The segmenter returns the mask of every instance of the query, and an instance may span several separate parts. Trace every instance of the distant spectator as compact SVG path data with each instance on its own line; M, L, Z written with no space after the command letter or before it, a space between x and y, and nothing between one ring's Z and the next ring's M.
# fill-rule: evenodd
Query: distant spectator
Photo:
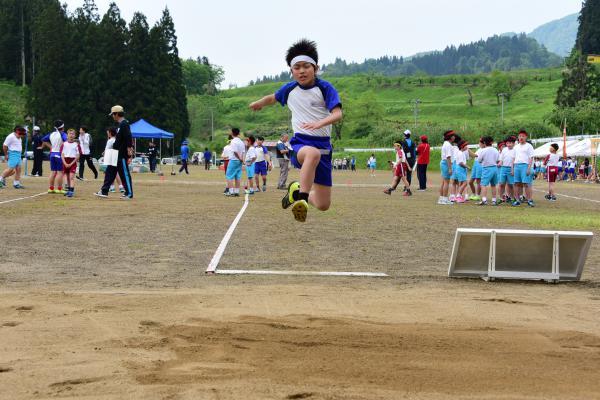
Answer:
M207 148L205 148L205 150L203 154L205 169L206 170L210 170L211 163L212 159L212 152Z
M154 142L150 142L147 154L149 161L150 166L150 170L153 174L155 172L157 163L158 150Z
M189 154L188 140L184 140L182 143L181 148L181 159L182 165L179 170L180 175L184 170L189 176L188 164Z
M287 189L286 184L288 176L289 170L290 151L289 138L289 134L282 134L279 141L277 142L276 151L276 155L279 163L280 169L280 175L278 184L277 188L283 190Z
M43 174L43 142L42 138L44 137L40 133L40 129L38 126L34 126L33 130L32 143L34 155L33 169L32 170L31 175L37 177L41 177Z
M420 137L421 142L416 150L417 157L417 174L419 182L419 191L425 191L427 187L427 169L430 162L430 146L428 142L428 138L425 134Z
M370 176L373 177L375 176L375 172L377 167L377 161L375 155L376 154L371 154L371 156L368 161L367 164L367 166L370 172Z
M406 162L410 167L410 169L406 171L406 178L409 184L412 183L412 172L414 168L416 161L416 146L414 142L411 138L411 131L407 129L404 133L405 140L402 143L402 147L406 157Z
M79 144L82 151L79 158L79 173L77 179L82 181L84 175L85 165L86 161L88 166L94 175L94 179L98 179L98 172L93 163L91 155L91 151L92 137L88 132L87 127L83 126L79 130Z

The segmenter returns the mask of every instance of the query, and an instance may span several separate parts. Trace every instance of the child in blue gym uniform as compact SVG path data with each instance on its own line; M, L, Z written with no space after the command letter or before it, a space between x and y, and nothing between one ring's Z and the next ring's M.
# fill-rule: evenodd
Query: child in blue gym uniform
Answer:
M482 192L482 200L479 205L484 206L488 205L487 197L488 191L488 187L491 187L492 197L491 205L496 206L496 197L497 193L496 186L498 182L498 166L499 154L497 149L493 147L493 137L487 136L482 138L483 143L485 146L479 155L479 161L482 167L482 176L481 180Z
M450 183L453 173L452 165L453 145L452 145L458 137L453 129L444 133L444 141L441 152L440 170L441 172L442 181L440 189L440 196L437 203L439 205L451 205L454 203L449 200Z
M481 201L480 192L481 194L481 184L482 168L479 161L479 155L484 146L481 137L479 143L479 147L474 154L474 161L471 172L471 177L469 181L469 185L472 194L469 198L469 200L474 201Z
M457 193L456 198L456 203L465 203L467 200L465 194L467 186L467 175L468 167L467 163L469 156L468 142L463 140L456 147L460 150L457 154L455 173L455 178L458 183Z
M332 173L331 157L332 149L330 141L331 125L342 119L342 105L337 91L330 83L317 78L318 64L318 54L315 42L303 39L290 47L287 52L286 61L291 70L294 81L284 85L276 92L250 104L250 108L255 111L278 102L283 106L287 105L292 114L292 125L295 133L290 142L294 152L292 162L296 168L300 168L300 182L292 182L288 187L288 192L281 201L284 209L291 207L294 216L297 221L305 222L309 203L318 209L324 211L329 209L331 201Z
M515 156L514 146L516 141L516 136L510 136L505 141L505 146L500 153L499 162L500 169L499 174L499 180L500 190L498 202L500 204L503 202L510 204L512 203L512 198L514 195L514 175L512 168Z

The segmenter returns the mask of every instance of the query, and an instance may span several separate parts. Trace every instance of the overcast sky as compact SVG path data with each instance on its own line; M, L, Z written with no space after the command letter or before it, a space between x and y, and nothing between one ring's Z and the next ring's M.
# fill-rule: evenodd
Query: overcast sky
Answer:
M352 0L305 1L271 0L238 1L230 0L207 1L175 0L112 0L118 4L125 19L129 21L135 11L143 11L151 24L160 18L162 10L168 5L176 25L180 55L185 58L189 57L206 56L215 64L220 65L225 69L226 77L225 88L230 83L244 85L259 76L276 74L286 69L284 54L288 46L298 38L307 37L318 42L321 64L332 62L337 56L352 62L385 55L409 56L419 52L442 49L448 45L466 43L504 32L529 32L542 24L581 11L581 0L506 0L498 1L476 0L370 0L366 1ZM106 11L111 0L96 0L101 15ZM64 0L72 11L82 4L84 0Z

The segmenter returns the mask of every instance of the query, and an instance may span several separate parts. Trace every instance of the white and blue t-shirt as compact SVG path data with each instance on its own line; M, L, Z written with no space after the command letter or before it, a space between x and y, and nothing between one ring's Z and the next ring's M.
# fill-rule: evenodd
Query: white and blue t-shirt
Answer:
M301 127L304 123L311 123L319 121L329 116L334 108L341 106L339 95L335 88L327 81L316 79L315 84L310 87L303 87L296 81L288 83L281 87L275 94L276 100L283 106L287 105L291 111L292 115L292 126L295 133L299 133L311 136L331 137L331 125L322 128L317 130L308 130Z

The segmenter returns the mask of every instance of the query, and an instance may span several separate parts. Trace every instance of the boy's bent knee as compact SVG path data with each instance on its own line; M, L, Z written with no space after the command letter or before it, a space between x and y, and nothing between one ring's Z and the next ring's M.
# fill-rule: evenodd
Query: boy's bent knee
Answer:
M323 202L321 203L313 205L319 210L322 211L327 211L330 207L331 202Z

